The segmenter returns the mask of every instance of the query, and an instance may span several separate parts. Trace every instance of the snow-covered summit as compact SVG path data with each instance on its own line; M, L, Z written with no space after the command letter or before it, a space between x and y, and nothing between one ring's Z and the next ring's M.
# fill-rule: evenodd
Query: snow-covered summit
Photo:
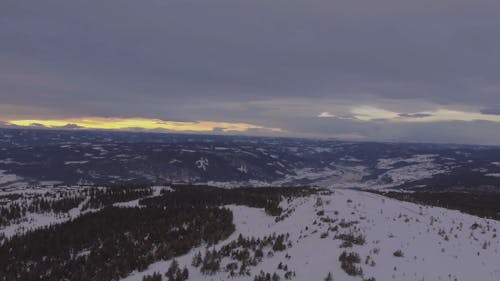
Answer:
M269 216L261 209L232 205L228 206L233 212L236 231L226 240L216 245L212 250L219 250L240 236L258 238L282 234L288 236L286 249L278 251L264 246L264 256L253 266L249 266L248 275L231 274L227 269L230 264L238 269L242 264L230 256L222 259L219 271L211 275L202 274L199 268L192 265L193 258L198 252L205 253L206 249L202 247L192 250L189 254L176 258L181 267L186 266L189 270L189 280L252 280L262 272L277 275L280 280L324 280L330 272L333 276L333 280L412 280L500 280L500 240L496 233L500 228L500 222L481 218L442 208L430 207L394 200L375 194L352 190L335 190L329 194L314 195L295 199L290 202L281 202L286 214L281 221ZM172 260L168 260L155 263L143 272L136 272L121 281L139 281L146 275L155 272L165 274ZM338 259L344 253L359 257L359 261L344 263ZM344 268L348 268L353 265L355 275L349 275Z

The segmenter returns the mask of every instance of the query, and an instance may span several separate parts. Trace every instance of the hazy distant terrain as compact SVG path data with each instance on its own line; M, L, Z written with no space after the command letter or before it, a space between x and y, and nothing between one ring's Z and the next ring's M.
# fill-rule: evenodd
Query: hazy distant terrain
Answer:
M314 185L347 188L391 188L444 190L455 189L497 191L500 184L500 147L426 144L341 142L343 141L282 138L170 134L90 131L15 130L0 129L0 188L4 188L29 184L62 184L66 185L87 184L159 184L182 183L206 183L219 186Z

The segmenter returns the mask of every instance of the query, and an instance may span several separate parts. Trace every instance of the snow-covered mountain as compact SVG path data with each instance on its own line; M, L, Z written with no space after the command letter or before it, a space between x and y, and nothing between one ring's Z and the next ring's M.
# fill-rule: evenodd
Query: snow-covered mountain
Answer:
M476 217L441 208L423 206L391 199L365 192L348 190L337 190L329 194L300 198L282 205L287 210L291 210L290 215L282 221L277 222L260 209L232 205L228 206L233 213L236 230L228 239L216 245L214 249L220 249L234 240L238 240L238 236L260 238L274 234L289 234L290 245L284 251L274 251L272 256L266 256L249 270L252 277L236 275L231 277L228 271L223 270L212 275L205 275L192 265L193 257L199 252L203 253L207 250L203 247L194 249L187 254L175 259L181 267L187 266L192 280L251 280L262 271L271 274L276 273L283 281L287 271L293 272L293 280L324 280L330 272L333 276L333 280L464 280L500 280L500 238L496 235L500 227L500 222ZM172 260L153 263L147 270L133 273L122 281L141 281L144 275L158 272L164 275ZM359 255L360 261L353 264L363 272L356 276L348 275L342 268L342 263L339 258L343 252ZM360 237L362 241L349 247L344 246L351 236ZM235 261L231 258L223 258L221 268ZM264 253L273 250L269 247L264 249ZM278 269L281 263L287 270Z
M500 229L500 221L481 218L452 210L400 201L365 191L342 189L329 189L287 199L283 197L279 205L282 210L280 217L272 216L263 209L239 204L224 205L232 214L235 228L231 235L211 246L204 243L179 256L154 262L123 277L121 281L140 281L156 273L169 280L164 276L174 262L189 272L189 280L266 280L267 273L272 280L325 280L329 274L336 280L500 280L500 239L497 234ZM67 215L47 214L38 216L30 215L26 221L13 227L1 228L1 232L9 237L16 232L21 232L51 224L61 224L89 212L99 212L99 208L83 210L89 199L82 199ZM31 202L31 198L73 198L85 193L81 187L60 189L42 188L28 189L1 193L3 198L24 198ZM206 259L207 253L217 253L217 269L208 271L195 261L198 255ZM120 209L138 208L142 206L138 199L113 204ZM167 187L154 187L146 197L154 198L165 192L175 192ZM91 253L85 251L75 256Z
M282 188L261 189L257 188L245 189L242 200L231 201L240 191L236 189L219 189L212 187L196 188L193 194L203 200L188 201L194 204L213 204L213 199L222 203L221 207L231 213L234 227L228 235L214 244L202 243L174 257L159 260L153 259L138 270L123 275L121 281L142 281L158 273L164 280L185 280L164 277L175 262L179 271L185 268L189 275L188 280L265 280L275 280L326 280L330 273L335 280L500 280L500 239L497 233L500 229L500 221L470 215L459 211L401 201L367 191L334 188L313 190L290 197L285 191L278 201L280 211L275 215L257 203L257 196L271 192L281 192ZM25 239L29 243L33 243L32 239L72 236L69 226L85 222L98 229L108 227L100 224L101 213L104 219L113 205L115 212L136 211L154 207L156 203L168 207L170 201L162 201L166 194L173 200L171 204L186 199L185 187L156 186L149 188L135 187L131 189L76 186L55 188L35 187L0 192L0 213L8 215L8 220L0 220L0 246L23 245L13 241ZM57 247L70 250L70 260L87 256L79 263L92 263L100 248L84 248L75 252L73 243ZM135 243L139 249L148 243L149 232L144 232ZM191 226L189 220L171 231L180 231ZM211 257L217 263L214 269L204 263ZM18 216L8 210L19 209L27 210ZM37 264L26 256L25 264ZM137 222L130 220L130 227L141 230L134 226ZM183 234L172 238L182 241ZM214 229L228 227L215 224ZM218 193L214 198L211 194L211 189ZM6 265L0 253L0 264ZM6 277L0 268L0 279ZM49 236L41 236L43 233L54 233ZM24 262L17 259L11 262ZM109 246L105 242L101 247Z

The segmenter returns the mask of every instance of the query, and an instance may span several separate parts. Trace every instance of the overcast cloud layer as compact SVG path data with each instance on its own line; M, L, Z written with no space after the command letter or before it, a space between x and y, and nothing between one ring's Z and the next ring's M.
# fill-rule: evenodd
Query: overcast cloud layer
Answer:
M283 135L351 138L363 140L387 140L500 144L500 2L496 0L244 0L186 0L172 1L160 0L38 1L4 0L0 2L0 120L95 117L150 118L172 121L201 121L246 123L269 128L280 128Z

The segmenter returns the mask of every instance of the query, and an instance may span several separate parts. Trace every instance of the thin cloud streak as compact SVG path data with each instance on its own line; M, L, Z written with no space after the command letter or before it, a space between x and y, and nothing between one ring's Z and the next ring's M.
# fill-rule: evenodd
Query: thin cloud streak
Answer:
M391 122L401 122L422 123L445 122L462 121L462 122L485 121L500 123L500 115L496 114L490 114L482 112L472 112L447 109L443 109L443 108L430 111L425 111L409 113L392 111L372 106L359 106L351 109L351 117L339 116L329 112L322 112L316 117L323 118L348 119L370 122L378 121Z

